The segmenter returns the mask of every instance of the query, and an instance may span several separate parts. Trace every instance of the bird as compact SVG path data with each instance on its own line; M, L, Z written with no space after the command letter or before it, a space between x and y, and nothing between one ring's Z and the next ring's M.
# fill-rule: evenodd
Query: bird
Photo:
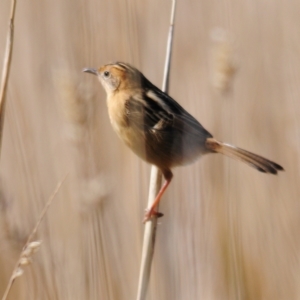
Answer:
M114 130L123 142L137 155L145 161L158 167L161 171L165 180L152 205L145 213L143 223L163 215L155 210L162 196L168 187L173 177L172 168L192 163L204 154L213 153L219 153L243 162L263 173L275 174L284 170L282 166L266 158L229 144L219 141L176 101L149 81L139 70L130 64L122 62L115 62L104 65L97 69L93 68L85 68L83 71L97 76L107 95L106 101L111 124Z

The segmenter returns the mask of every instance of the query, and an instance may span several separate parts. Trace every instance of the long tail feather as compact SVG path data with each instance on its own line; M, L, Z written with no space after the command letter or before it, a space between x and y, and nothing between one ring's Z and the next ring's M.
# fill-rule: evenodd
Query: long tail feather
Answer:
M258 155L234 146L224 143L218 141L213 138L208 138L206 141L206 145L207 149L213 152L221 153L225 155L234 159L242 161L255 168L261 172L275 174L279 171L284 171L283 167L278 164Z

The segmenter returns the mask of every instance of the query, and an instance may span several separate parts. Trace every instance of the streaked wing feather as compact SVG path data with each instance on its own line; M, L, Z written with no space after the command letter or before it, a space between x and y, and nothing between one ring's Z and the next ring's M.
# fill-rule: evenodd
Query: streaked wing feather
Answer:
M162 133L171 130L180 132L184 134L188 134L198 136L203 135L211 138L211 134L203 128L201 124L192 116L179 104L173 99L155 86L145 78L143 78L144 85L146 88L144 94L136 95L127 100L126 104L127 117L130 124L141 130L152 133L158 132Z
M163 105L162 109L174 115L176 119L180 120L182 122L174 122L174 125L177 130L183 130L182 126L179 127L181 128L176 128L176 123L177 125L182 124L184 124L184 127L188 127L194 131L199 133L201 131L202 136L203 135L207 135L207 137L212 137L212 136L194 117L186 111L183 107L167 94L162 91L145 78L144 79L144 84L150 92L151 91L157 98L161 99L160 103Z
M169 113L158 105L155 101L145 96L143 100L142 97L136 97L134 98L129 98L125 105L126 107L127 117L129 122L131 126L134 126L140 130L149 132L155 130L166 130L168 126L172 126L173 120L173 115Z

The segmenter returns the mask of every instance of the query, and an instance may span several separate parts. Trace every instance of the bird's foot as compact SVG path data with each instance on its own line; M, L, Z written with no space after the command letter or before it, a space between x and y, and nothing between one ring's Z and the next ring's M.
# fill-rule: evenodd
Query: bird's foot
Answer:
M144 224L148 221L154 217L159 218L163 216L165 214L155 211L156 210L149 208L151 209L147 209L146 208L144 217L143 221L143 225Z

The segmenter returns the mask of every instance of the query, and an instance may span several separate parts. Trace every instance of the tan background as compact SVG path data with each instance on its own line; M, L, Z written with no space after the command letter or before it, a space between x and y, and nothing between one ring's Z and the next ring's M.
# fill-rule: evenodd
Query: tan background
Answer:
M120 142L110 126L105 106L105 94L95 78L81 72L83 67L96 67L108 62L118 60L129 62L141 69L152 82L161 87L171 1L77 0L18 1L16 14L15 43L9 87L0 170L2 187L0 225L0 295L4 290L15 261L45 202L65 173L70 172L68 179L50 208L38 232L38 238L43 241L41 249L34 257L34 262L14 284L10 299L85 299L132 300L136 296L143 232L142 218L147 199L150 167L136 157ZM218 138L270 158L283 165L286 171L278 176L264 175L247 166L220 156L207 156L192 166L176 169L174 180L162 202L161 209L166 215L160 221L148 300L239 299L300 299L300 189L299 185L300 129L300 0L250 1L178 1L171 75L170 94ZM10 2L0 1L0 57L3 58ZM230 78L232 68L236 69L235 77Z

